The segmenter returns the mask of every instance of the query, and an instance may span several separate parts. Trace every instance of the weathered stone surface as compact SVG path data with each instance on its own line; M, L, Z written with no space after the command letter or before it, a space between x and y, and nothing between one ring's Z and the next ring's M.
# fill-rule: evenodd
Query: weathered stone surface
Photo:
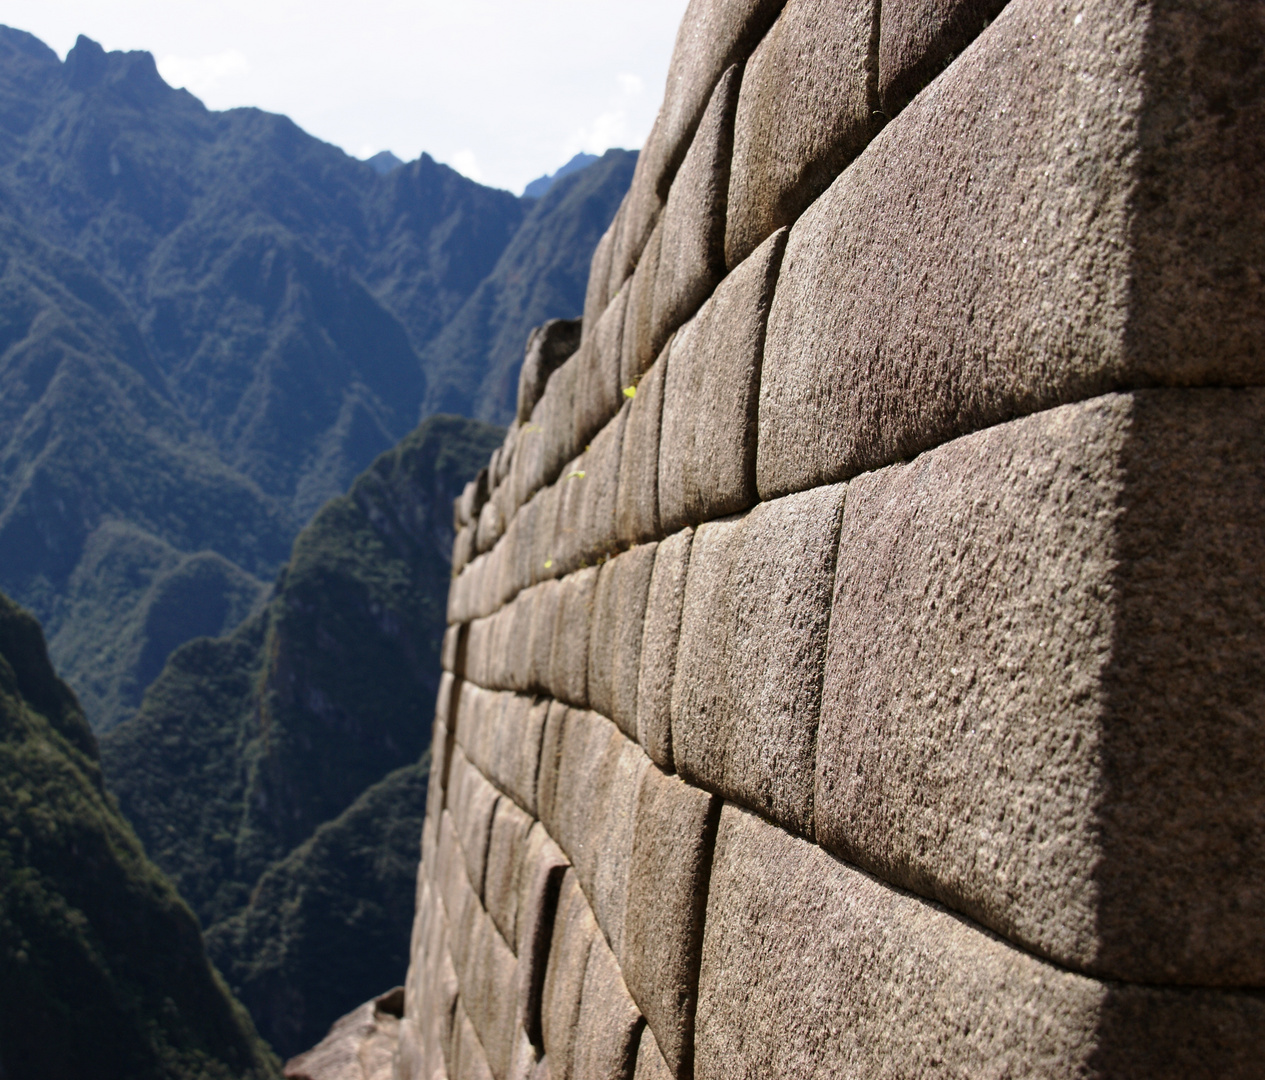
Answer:
M559 765L564 737L568 719L569 707L559 701L549 700L541 748L540 763L537 784L537 804L538 816L548 829L559 796L558 787Z
M722 809L707 905L697 1017L695 1076L700 1080L785 1076L806 1077L890 1075L941 1077L1046 1076L1246 1077L1256 1075L1265 1045L1265 1002L1253 994L1161 990L1100 982L1059 969L1005 943L936 905L883 884L734 805Z
M534 1045L543 1047L540 1012L545 978L562 881L569 864L561 851L538 821L529 833L523 865L518 880L519 887L516 954L519 960L516 1015L517 1023Z
M475 530L470 526L463 526L457 531L454 541L452 561L452 570L454 574L459 573L472 559L475 555Z
M507 794L527 813L534 815L536 811L537 775L548 701L521 695L505 695L503 711L498 714L497 723L492 728L487 760L477 762L498 788Z
M508 1080L533 1080L541 1060L540 1053L521 1027L516 1030L514 1054L511 1064Z
M657 225L648 240L632 274L621 348L620 377L621 390L636 385L643 374L654 361L662 345L653 341L653 303L655 282L658 272L662 227Z
M592 335L588 337L575 356L577 386L574 420L575 429L573 445L578 448L586 446L619 409L622 403L621 370L622 342L630 288L626 283L614 297L599 319Z
M562 586L557 580L547 580L532 589L530 633L527 647L530 654L530 688L547 693L552 684L551 673L551 662L554 632Z
M629 410L625 408L596 435L583 454L565 469L558 483L560 494L553 555L556 573L566 573L589 564L616 547L615 516L619 477L619 463Z
M394 1080L394 1059L399 1036L404 992L402 987L365 1003L336 1021L324 1039L310 1050L287 1061L283 1069L286 1080Z
M605 941L597 936L591 947L586 969L580 1010L572 1050L573 1061L572 1076L586 1080L630 1080L635 1068L636 1053L643 1021L624 984L614 955Z
M484 879L492 821L499 795L496 790L468 760L461 747L457 746L453 751L449 788L445 803L452 816L471 887L481 900L483 894Z
M516 1030L515 1021L516 1003L516 961L513 953L487 913L480 911L475 922L475 932L470 955L465 971L458 973L461 987L461 999L486 1055L489 1067L497 1080L505 1080L512 1060Z
M573 871L567 871L561 885L547 969L544 982L541 1013L543 1041L551 1077L555 1080L587 1080L572 1070L572 1051L580 1012L589 952L600 931Z
M675 1080L675 1075L668 1066L658 1046L653 1032L648 1025L642 1029L637 1054L636 1066L633 1080Z
M657 545L653 543L638 546L611 559L600 568L589 651L589 703L591 708L611 719L631 739L637 739L636 700L646 605Z
M791 224L881 129L877 92L879 0L790 0L747 63L736 116L725 244L727 264L734 268L776 229Z
M477 552L482 553L490 550L503 533L506 523L502 513L503 496L498 499L497 494L501 489L497 489L489 498L480 512L476 533L475 546Z
M593 332L600 317L607 307L614 292L610 287L612 262L616 240L625 212L622 202L612 222L599 241L591 260L582 323L582 340Z
M464 998L458 997L455 1008L452 1059L449 1063L449 1075L452 1080L495 1080L488 1059L464 1006Z
M556 479L564 464L574 457L583 444L576 444L576 414L579 407L581 390L579 379L582 357L577 353L559 367L549 381L544 394L534 410L531 421L523 427L516 456L513 480L517 505L522 505L538 490Z
M667 772L674 771L671 724L671 703L691 546L694 534L693 529L685 529L660 542L657 548L647 600L638 680L637 715L638 741L654 763Z
M533 329L529 335L525 356L519 377L517 407L517 420L524 425L530 422L532 411L542 395L552 373L579 348L581 333L581 320L552 319Z
M452 1019L459 988L447 945L447 919L437 891L423 878L418 894L417 914L415 919L410 964L405 991L405 1018L402 1034L407 1045L410 1029L415 1028L422 1071L416 1075L426 1078L444 1074L446 1057L451 1053Z
M760 377L766 322L787 233L783 230L772 235L722 282L698 312L675 336L666 376L659 453L658 504L661 530L668 532L747 509L757 501L755 475Z
M665 377L671 343L669 342L639 384L629 410L620 462L615 521L616 535L620 543L633 544L655 539L660 535L658 499L659 443Z
M721 800L651 766L644 770L638 792L620 963L626 985L654 1032L672 1075L683 1078L692 1075L694 1017L708 879Z
M460 645L460 638L464 629L464 625L451 625L446 628L441 646L441 665L446 673L464 675L464 670L459 661Z
M725 274L725 217L733 139L733 124L741 73L737 65L727 70L718 83L689 150L673 182L663 215L661 242L655 286L649 353L653 354L672 332L694 313Z
M1265 171L1265 8L1222 0L1197 4L1093 5L1077 13L1055 0L1015 0L933 86L903 111L793 227L770 316L761 389L757 477L762 498L854 475L1006 419L1119 388L1144 385L1259 384L1265 377L1261 340L1265 311Z
M598 573L598 567L590 567L569 575L560 582L550 661L550 675L549 690L555 698L580 707L587 706L587 670L588 642L591 628L593 603Z
M644 158L648 175L653 177L660 195L666 198L673 178L687 151L717 83L731 65L746 60L781 8L785 0L691 0L678 31L659 118L638 162L639 169Z
M1006 0L883 0L879 40L878 91L882 109L887 119L895 116L916 94L934 78L976 37L984 31L1005 5Z
M484 905L501 936L512 948L516 948L518 905L520 895L519 878L525 864L529 834L535 822L530 816L508 799L501 799L497 804L490 835L484 883Z
M455 520L454 524L455 528L476 524L483 505L489 495L488 473L487 469L481 469L474 479L466 484L462 494L454 505Z
M692 545L671 701L671 737L674 766L684 779L751 807L794 831L812 835L815 749L838 538L845 488L836 484L761 504L742 517L707 523L696 530Z
M492 640L494 625L494 618L477 618L464 625L466 633L465 663L463 669L463 675L481 686L489 687L493 686L489 670L489 666L493 649Z
M1258 509L1265 504L1265 390L1157 390L1110 396L1045 412L966 437L850 484L844 520L818 745L817 837L844 858L966 913L1032 950L1093 974L1139 982L1256 986L1265 982L1265 735L1265 583L1265 527Z

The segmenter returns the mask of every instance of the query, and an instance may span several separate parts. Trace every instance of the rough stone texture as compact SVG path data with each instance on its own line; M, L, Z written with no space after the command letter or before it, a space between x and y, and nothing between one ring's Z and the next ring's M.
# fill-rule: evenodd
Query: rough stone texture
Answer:
M767 318L787 233L783 229L772 236L724 280L691 321L674 338L666 380L659 451L658 502L661 527L665 533L749 508L757 501L755 477L760 375Z
M1265 567L1265 390L1161 390L1106 396L983 431L852 483L845 512L818 747L817 836L822 843L880 876L941 900L1041 954L1091 973L1138 982L1265 985L1265 880L1264 759Z
M598 242L591 260L582 323L582 340L592 332L614 293L609 287L616 238L625 212L622 203L611 224Z
M708 900L699 987L695 1075L700 1080L785 1076L816 1077L887 1075L976 1078L1041 1076L1256 1077L1265 1045L1265 1004L1258 995L1164 990L1103 983L1047 965L935 905L884 884L733 805L722 809Z
M685 529L660 542L657 548L647 600L638 679L637 720L638 741L654 763L666 771L674 772L671 723L671 700L677 660L678 646L693 530Z
M849 477L1008 418L1123 387L1153 384L1259 384L1265 376L1260 340L1265 321L1265 170L1265 7L1225 1L1088 5L1078 12L1057 0L1013 0L982 36L892 123L793 227L769 320L761 392L757 477L762 497Z
M733 140L733 123L741 74L736 65L727 70L718 83L689 150L674 180L663 215L658 268L655 283L649 352L652 356L673 331L694 313L725 274L724 242L726 205Z
M744 804L801 833L812 835L815 750L836 554L845 487L833 485L762 504L742 517L707 523L696 530L692 545L671 701L672 761L684 779Z
M530 656L530 688L546 693L551 685L551 663L554 634L562 588L561 582L549 579L533 588L532 610L529 639L527 645Z
M627 551L606 562L600 569L594 609L594 619L589 648L589 703L591 708L612 720L631 739L637 738L636 699L646 604L657 544L651 543Z
M516 1006L516 1022L534 1045L544 1048L541 1026L541 1005L545 978L562 881L569 864L561 851L547 834L543 826L537 821L529 834L518 883L519 887L516 954L519 960Z
M514 949L517 945L518 903L522 892L519 879L527 864L529 835L535 820L508 799L501 799L497 805L491 828L484 882L484 905L502 938Z
M485 762L478 762L491 780L529 814L535 814L537 803L537 774L548 703L547 699L536 699L522 695L506 695L503 711L499 713L489 756Z
M457 532L454 540L452 562L452 570L454 574L459 573L472 559L475 555L475 530L468 526L462 526Z
M394 1080L394 1059L399 1036L404 994L402 987L363 1004L336 1021L325 1038L310 1050L287 1061L283 1071L287 1080Z
M502 500L497 498L495 491L484 505L479 516L475 543L476 551L482 553L490 550L503 533L506 523L502 515Z
M621 348L620 375L621 390L636 385L641 377L654 361L663 343L653 342L653 303L655 282L658 272L663 227L656 225L632 274Z
M575 357L577 388L574 418L574 447L585 447L619 409L622 402L621 365L622 344L630 287L627 283L614 297Z
M462 1002L484 1052L491 1072L499 1080L505 1080L512 1060L516 1030L514 1024L517 999L515 988L516 961L513 953L486 912L480 909L474 919L470 950L464 969L458 972Z
M588 1080L572 1070L572 1051L580 1012L589 952L600 932L573 870L564 875L557 904L557 913L543 989L541 1016L544 1047L552 1080Z
M448 1070L451 1080L501 1080L494 1077L485 1050L480 1044L479 1038L464 1007L463 999L459 997L456 1002L454 1022L454 1047Z
M664 99L656 125L638 162L639 169L644 158L645 169L662 197L667 198L670 184L687 151L717 83L729 67L746 59L781 9L784 0L691 0L679 28L665 86Z
M478 516L489 494L488 471L486 468L480 470L475 479L467 483L462 494L454 505L455 520L454 525L458 528L477 523Z
M532 583L536 583L556 577L554 556L557 539L557 524L561 492L560 485L551 485L535 495L531 502L537 506L534 521L531 546Z
M734 268L779 227L791 224L881 129L877 92L879 0L790 0L747 63L736 114L724 254L728 265Z
M556 369L579 348L582 320L553 319L532 330L529 336L525 356L519 377L517 405L517 419L522 424L527 424L531 418L532 411L543 394L549 378Z
M650 766L643 771L637 799L624 928L620 957L623 976L637 1004L653 1031L672 1075L683 1078L692 1075L694 1019L703 924L713 844L720 808L720 800Z
M615 517L618 490L620 458L629 411L626 407L596 435L584 453L569 465L558 482L560 493L554 548L555 571L563 574L589 564L616 548Z
M588 644L592 621L593 600L597 581L598 567L591 567L569 575L560 582L550 661L550 677L549 690L553 697L579 707L587 706L587 666Z
M605 942L598 936L591 946L586 970L580 1009L572 1048L573 1076L587 1080L631 1080L635 1067L636 1053L643 1021L625 986L615 957Z
M657 178L652 175L653 161L642 152L638 157L630 187L620 207L606 290L613 297L646 258L656 228L659 222L667 192L659 192ZM657 117L648 143L654 140L658 122Z
M636 1066L633 1080L675 1080L676 1075L669 1068L658 1046L654 1035L649 1026L642 1028L637 1055Z
M464 662L461 656L461 640L464 630L464 625L449 625L445 630L441 646L441 665L445 673L464 675L463 666Z
M883 0L879 43L878 88L882 111L888 119L894 116L977 36L984 31L1005 5L1008 0Z
M477 896L482 900L484 880L492 822L499 796L496 790L467 759L460 746L454 748L446 805L451 813L471 886Z
M616 537L620 543L629 545L656 539L660 534L658 498L659 443L665 379L671 345L670 340L638 385L629 409L621 455L615 518Z

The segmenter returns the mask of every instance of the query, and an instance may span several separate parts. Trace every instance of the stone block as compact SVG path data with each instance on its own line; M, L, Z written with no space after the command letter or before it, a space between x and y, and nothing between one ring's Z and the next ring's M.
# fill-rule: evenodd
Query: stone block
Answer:
M663 207L667 192L667 184L659 191L659 178L654 175L655 162L653 156L639 153L630 186L621 205L607 288L609 295L614 296L620 287L631 277L647 256ZM654 144L658 136L659 121L657 117L647 141L647 145Z
M880 3L876 0L790 0L746 63L735 123L725 242L726 264L734 268L779 228L792 224L812 201L825 190L881 128L877 89Z
M581 329L582 340L591 333L601 315L606 309L613 294L609 287L612 274L612 262L617 234L621 227L624 210L622 202L612 222L600 239L591 258Z
M620 379L621 390L636 385L657 356L663 343L653 341L653 310L654 288L658 270L662 231L662 227L656 224L632 273L621 348Z
M686 780L753 808L794 831L812 835L815 750L838 539L845 487L834 485L763 503L745 515L699 526L692 541L671 704L672 757L677 772Z
M552 684L551 673L551 661L554 633L562 587L560 581L548 580L534 586L531 592L531 615L530 630L527 648L530 655L530 689L548 693Z
M697 1013L695 1078L735 1080L776 1075L815 1077L888 1075L954 1077L1050 1076L1245 1077L1258 1075L1265 1044L1265 1004L1257 994L1166 989L1101 982L1048 964L928 901L889 886L735 806L726 805L721 814L707 904Z
M484 883L484 906L501 936L512 948L516 948L518 904L520 893L519 878L525 864L528 838L535 821L510 800L502 798L497 804L491 828Z
M560 582L550 661L549 691L555 698L580 707L587 705L587 656L598 567L590 567L569 575Z
M466 678L482 687L493 687L490 675L490 665L493 649L492 639L494 626L494 618L477 618L465 624L466 634L466 660L463 673Z
M486 912L480 911L475 922L475 930L469 961L464 972L459 972L462 1002L487 1059L488 1066L496 1080L506 1080L514 1050L516 996L515 987L516 959Z
M454 748L446 806L452 817L471 887L478 898L482 899L492 822L499 794L476 767L470 764L462 748L458 746Z
M573 446L579 449L589 443L594 437L619 410L622 402L621 367L622 342L630 287L626 284L617 293L572 361L576 366L577 387L574 418L575 428Z
M541 438L538 446L534 446L529 461L530 469L521 475L520 482L527 486L519 504L541 487L554 481L566 463L576 456L583 446L577 439L576 417L581 407L584 389L580 378L586 369L586 357L577 352L553 374L527 428L539 427Z
M461 648L461 638L465 625L449 625L445 630L441 645L441 666L445 672L464 676L464 661Z
M672 1077L692 1076L694 1017L708 880L721 800L651 766L643 771L637 799L620 965L631 994L652 1029Z
M667 198L669 186L689 147L717 83L729 67L746 59L774 20L785 0L691 0L680 24L666 82L664 98L655 129L642 153L648 174L653 178L660 194Z
M658 1046L654 1035L649 1026L643 1027L639 1041L635 1071L632 1080L676 1080L676 1076L669 1068Z
M718 83L690 147L675 178L663 213L662 232L651 325L651 352L696 311L725 274L725 218L733 140L733 124L741 73L739 66L729 68Z
M515 1047L508 1080L533 1080L537 1069L541 1062L538 1050L520 1026L515 1033Z
M454 538L452 561L452 572L457 575L470 562L475 555L475 529L470 526L462 526L457 532Z
M586 1080L629 1080L634 1072L639 1038L644 1022L626 988L614 955L605 941L597 936L591 947L586 969L580 1009L572 1049L572 1076Z
M559 765L564 735L571 710L563 703L550 700L548 706L541 748L540 763L537 784L537 804L538 816L548 829L553 818L559 797L558 788Z
M536 583L560 576L555 557L555 549L557 545L557 524L562 488L554 483L537 493L531 501L536 507L532 536L531 553L532 582Z
M454 524L456 528L476 524L483 505L489 495L488 472L486 468L480 470L474 479L467 483L459 499L455 504L455 517Z
M888 120L894 116L982 32L1004 7L1007 0L885 0L882 4L878 62L878 91L882 110Z
M529 691L532 687L531 654L531 633L534 613L533 604L537 594L529 589L520 593L497 614L501 622L496 646L500 652L506 687L520 693Z
M447 921L448 952L452 959L454 970L462 970L469 940L463 935L470 922L472 908L482 910L470 882L465 860L451 812L446 808L441 815L438 833L439 837L436 867L435 890L440 898Z
M791 233L770 315L761 388L757 477L762 498L859 474L901 460L960 435L1019 416L1115 390L1151 385L1259 385L1265 378L1265 275L1265 61L1265 8L1228 1L1091 5L1076 14L1057 0L1014 0L960 57L902 112L796 223Z
M658 498L659 442L665 380L670 342L637 386L629 411L620 461L615 524L617 540L622 544L629 545L657 539L660 534Z
M600 568L594 606L594 619L589 648L589 706L609 718L632 740L637 738L636 700L646 605L657 545L651 542L629 550L608 561Z
M530 422L532 411L543 394L548 381L553 372L579 348L582 320L551 319L530 331L525 355L519 378L517 404L517 420L524 425Z
M562 853L538 821L529 833L524 861L518 880L519 887L516 952L519 961L517 991L516 1022L535 1046L542 1047L541 1010L544 982L551 948L561 886L568 864Z
M564 876L557 903L557 911L543 987L541 1010L543 1044L552 1080L588 1080L572 1071L572 1051L580 1013L589 952L600 931L574 873L569 870Z
M671 700L677 660L679 637L693 534L693 529L685 529L660 542L657 548L647 600L638 680L637 713L638 741L654 763L666 771L674 772L671 725Z
M464 1006L463 998L459 997L455 1004L452 1059L448 1063L449 1080L501 1080L492 1071L484 1048L481 1044Z
M502 515L502 499L498 499L495 491L485 503L480 513L476 531L475 548L478 553L490 551L502 534L506 523Z
M725 278L695 316L675 336L666 376L659 448L658 505L661 529L666 533L750 508L757 500L755 477L760 376L767 318L787 233L783 229L771 236L747 259Z
M521 695L509 695L495 733L495 745L486 771L496 785L529 814L535 815L537 800L537 775L545 722L549 704L547 699L537 699Z
M818 743L817 839L850 861L963 912L1029 949L1090 974L1135 982L1259 986L1265 982L1265 698L1259 675L1265 668L1265 526L1258 509L1265 504L1265 390L1145 390L1061 407L962 438L848 486Z
M456 742L463 751L466 759L479 771L488 775L494 757L502 716L506 702L512 695L485 689L466 682L462 688L461 710L454 734Z
M565 469L559 481L560 495L554 549L554 562L559 573L567 573L596 561L616 547L615 515L619 478L619 463L629 410L626 406L595 437L584 453Z

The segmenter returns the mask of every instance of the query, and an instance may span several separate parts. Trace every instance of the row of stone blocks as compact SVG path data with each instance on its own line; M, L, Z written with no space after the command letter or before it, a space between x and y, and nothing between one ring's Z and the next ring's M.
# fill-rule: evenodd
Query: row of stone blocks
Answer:
M606 542L626 545L790 491L844 479L1016 415L1127 386L1259 384L1265 199L1260 189L1265 133L1259 54L1265 20L1259 8L1223 0L1170 0L1084 7L1055 0L1014 0L939 78L877 134L845 136L830 126L841 115L834 93L871 92L885 41L906 41L895 53L937 55L938 27L978 25L990 5L955 2L878 5L800 0L783 5L717 1L691 4L677 50L694 74L688 92L670 81L662 117L677 114L673 94L711 104L678 128L688 149L659 152L653 135L642 162L676 162L664 202L638 179L595 259L583 344L546 380L525 380L517 420L487 479L486 499L463 499L457 563L491 548L529 498L559 476L592 475L582 451L634 458ZM652 218L660 239L615 262L627 266L608 282L602 252L617 248L627 219ZM746 183L763 221L735 257L716 261ZM805 197L782 204L783 182L743 181L742 154L786 173L819 176ZM785 123L775 107L786 91L816 100ZM623 394L650 395L639 419ZM777 18L743 67L753 36ZM624 421L595 440L623 403ZM791 55L796 77L783 86Z
M447 674L441 688L411 968L400 1044L402 1076L461 1078L709 1078L789 1075L1250 1077L1265 1051L1265 1004L1257 994L1143 986L1097 980L1037 958L935 903L894 887L734 804L692 786L660 769L607 718L548 698L482 689Z

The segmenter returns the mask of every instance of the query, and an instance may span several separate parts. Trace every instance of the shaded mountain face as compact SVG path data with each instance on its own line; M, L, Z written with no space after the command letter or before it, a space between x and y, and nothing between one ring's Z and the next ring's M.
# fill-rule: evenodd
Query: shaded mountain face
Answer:
M506 423L513 400L482 400L501 383L502 341L513 367L530 326L549 316L573 316L582 309L589 257L626 187L632 167L607 169L604 190L585 171L565 178L539 203L481 186L425 156L406 164L359 162L280 117L249 108L217 113L162 81L148 53L109 53L82 37L64 61L29 34L0 27L0 585L42 618L56 659L101 731L134 712L155 667L188 632L223 629L273 579L302 523L426 415L451 410ZM174 567L190 558L206 612L182 627L161 615ZM465 320L442 347L436 340L460 316ZM471 330L468 312L482 312L490 324ZM233 565L209 573L213 554ZM583 180L589 195L567 198Z
M11 1080L77 1080L88 1075L108 1080L278 1078L279 1065L207 960L197 922L169 882L150 861L103 787L95 740L71 691L54 673L37 620L0 595L0 1074Z
M318 1039L333 1020L403 974L421 815L419 760L428 744L450 577L453 500L501 440L504 430L477 421L433 416L373 465L301 532L268 604L227 638L191 640L173 653L136 716L102 736L102 760L111 789L155 862L169 874L208 930L217 964L244 994L263 1033L283 1055L300 1051ZM396 770L415 770L390 782L404 794L392 812L375 826L352 804ZM357 976L339 984L320 974L334 956ZM325 882L314 893L303 882Z
M523 198L539 198L546 194L553 184L563 177L579 171L594 163L598 160L597 155L582 152L576 154L565 164L554 173L542 176L528 183L525 187L523 193Z

